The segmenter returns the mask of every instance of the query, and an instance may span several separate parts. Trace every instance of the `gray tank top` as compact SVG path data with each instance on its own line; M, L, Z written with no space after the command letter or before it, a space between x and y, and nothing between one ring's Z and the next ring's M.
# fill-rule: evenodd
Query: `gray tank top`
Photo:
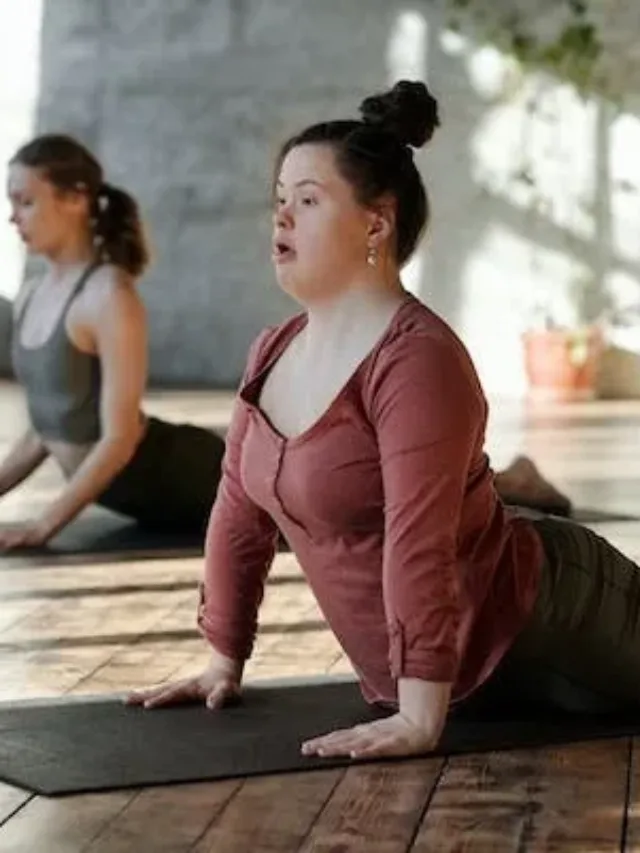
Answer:
M12 360L15 373L26 394L28 410L33 428L42 438L77 444L95 443L101 435L100 412L101 378L100 363L97 356L83 353L69 339L66 329L66 318L71 304L99 264L92 264L84 272L72 290L53 332L44 344L33 348L23 346L20 340L20 329L33 292L27 297L14 326L12 345Z

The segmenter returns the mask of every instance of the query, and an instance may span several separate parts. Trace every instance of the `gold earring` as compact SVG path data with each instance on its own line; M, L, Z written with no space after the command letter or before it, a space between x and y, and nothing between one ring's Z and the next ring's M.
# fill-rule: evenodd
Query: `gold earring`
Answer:
M372 246L368 248L367 257L367 264L374 268L377 266L378 254L377 249Z

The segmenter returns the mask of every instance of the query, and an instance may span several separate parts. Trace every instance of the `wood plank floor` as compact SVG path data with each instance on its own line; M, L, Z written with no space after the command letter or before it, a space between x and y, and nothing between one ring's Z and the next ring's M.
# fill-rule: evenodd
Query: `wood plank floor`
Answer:
M47 799L0 784L0 853L38 853L195 851L277 853L288 851L360 851L370 853L445 851L640 851L640 744L622 739L567 747L374 765L282 776ZM192 673L206 659L206 649L193 630L200 559L116 560L97 555L30 565L10 557L0 558L0 699L110 692ZM500 467L519 451L530 454L580 505L640 516L640 402L600 402L575 406L532 406L494 402L488 443L495 466ZM267 591L256 652L247 669L247 678L349 672L349 666L324 623L293 557L284 553L277 558ZM149 394L148 411L167 418L223 428L229 418L230 398L227 394L173 392ZM59 475L47 464L24 487L0 502L0 521L32 514L59 487ZM4 453L22 424L22 407L14 385L0 384L0 453ZM598 530L639 561L640 557L640 520L600 524Z

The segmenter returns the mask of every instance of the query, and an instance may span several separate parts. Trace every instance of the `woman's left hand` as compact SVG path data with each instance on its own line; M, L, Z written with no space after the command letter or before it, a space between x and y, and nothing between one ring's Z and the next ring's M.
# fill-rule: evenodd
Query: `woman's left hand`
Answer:
M435 748L437 741L437 737L417 726L399 712L392 716L356 726L352 728L340 730L306 741L302 746L302 753L308 756L315 755L323 757L348 756L352 758L405 756L425 753Z
M28 521L17 524L13 524L3 529L0 529L0 551L6 551L23 548L36 548L45 544L53 534L41 523L34 521Z

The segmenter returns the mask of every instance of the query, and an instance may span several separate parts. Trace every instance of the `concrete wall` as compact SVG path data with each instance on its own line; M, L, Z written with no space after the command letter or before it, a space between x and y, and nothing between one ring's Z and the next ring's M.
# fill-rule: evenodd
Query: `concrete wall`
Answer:
M524 386L519 337L538 281L560 280L572 264L600 264L606 276L610 268L633 290L638 280L637 254L630 249L620 263L610 257L608 235L604 252L599 225L610 209L592 211L585 227L549 212L533 219L514 174L522 162L526 93L496 56L442 36L446 17L428 0L185 0L175 4L148 0L58 0L45 4L38 127L42 130L65 130L83 139L104 160L109 180L127 186L140 200L152 232L157 262L142 285L151 320L152 376L155 381L233 385L238 380L249 343L259 329L296 309L276 288L269 263L268 185L273 154L282 138L313 120L354 115L361 98L400 76L424 76L441 99L443 124L430 149L417 157L432 197L434 215L431 233L406 276L410 288L449 319L470 346L488 390L517 394ZM578 197L600 186L594 176L608 155L597 147L597 123L593 110L572 102L569 122L581 131L573 141L586 152L577 174L570 143L546 181L552 188L569 168ZM629 158L623 180L640 187ZM510 85L519 91L504 100Z

